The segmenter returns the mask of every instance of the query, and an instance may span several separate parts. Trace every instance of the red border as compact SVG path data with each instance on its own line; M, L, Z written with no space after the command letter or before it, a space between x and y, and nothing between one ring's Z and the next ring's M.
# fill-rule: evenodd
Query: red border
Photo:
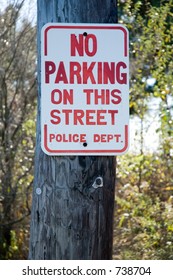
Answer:
M44 147L47 152L50 153L56 154L61 153L65 154L78 153L84 154L93 153L123 153L128 147L128 137L129 139L128 130L128 125L125 125L124 130L125 128L125 143L124 147L120 150L85 150L87 151L83 150L51 150L48 146L47 140L48 136L47 134L48 128L47 130L47 126L45 123L44 128Z
M80 26L76 25L68 26L70 25L65 26L67 25L51 25L53 26L48 26L44 31L44 55L47 56L48 51L47 44L48 38L47 40L48 35L48 31L51 29L110 29L114 30L118 29L122 31L124 34L124 55L126 58L128 54L127 41L127 30L122 26L103 26L96 26L84 25Z

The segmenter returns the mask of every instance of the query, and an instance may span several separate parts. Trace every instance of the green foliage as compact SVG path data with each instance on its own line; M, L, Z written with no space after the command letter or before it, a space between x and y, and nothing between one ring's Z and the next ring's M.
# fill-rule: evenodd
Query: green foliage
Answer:
M165 1L164 5L160 1L145 1L144 6L142 1L133 1L129 0L122 4L121 3L123 15L121 15L119 22L124 24L128 27L130 34L130 45L131 67L131 92L130 103L131 113L142 117L147 110L147 104L149 99L154 96L166 102L169 95L172 96L172 75L173 63L172 58L173 54L172 43L172 35L173 31L172 18L173 0ZM147 87L147 80L150 76L156 79L156 85L152 87ZM150 2L160 2L161 6L156 3L152 7Z
M115 258L124 259L165 259L169 260L173 259L173 228L172 224L173 218L173 179L173 161L168 169L161 155L150 155L136 156L132 154L120 157L118 163L118 172L116 198L115 226L114 237ZM140 170L142 170L142 179L141 177Z
M26 225L22 227L22 225L20 225L20 228L15 228L14 226L14 229L10 231L10 245L6 245L8 244L4 241L3 246L3 256L1 251L1 258L6 260L11 259L13 260L18 259L26 259L28 254L28 230L26 229Z
M116 199L114 249L114 259L162 259L173 260L173 254L173 162L172 158L173 154L173 133L172 124L173 108L169 101L173 101L173 88L172 84L173 64L172 58L173 54L172 42L173 26L172 21L173 1L136 1L126 0L128 1L120 1L120 22L125 24L128 28L130 32L131 85L130 107L132 116L138 116L142 124L148 112L148 103L153 97L159 100L160 108L159 116L160 120L160 126L155 133L159 133L160 137L160 145L158 151L152 154L145 154L143 148L143 125L141 126L140 153L127 154L118 158ZM149 78L154 78L156 82L149 86L147 83Z
M10 259L27 257L27 248L21 243L25 243L29 232L24 229L28 223L27 218L30 214L31 189L33 182L33 162L35 139L36 83L35 75L36 67L36 38L35 29L26 19L22 20L20 12L24 1L20 4L15 2L11 5L7 6L3 13L0 13L0 102L0 193L0 259Z

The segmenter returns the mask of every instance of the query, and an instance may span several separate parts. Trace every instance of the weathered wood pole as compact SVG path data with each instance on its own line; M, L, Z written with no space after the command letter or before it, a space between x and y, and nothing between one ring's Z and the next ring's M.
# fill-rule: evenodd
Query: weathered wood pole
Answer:
M42 152L40 144L40 32L43 25L49 22L91 23L111 23L116 22L116 1L110 0L42 0L38 0L38 72L38 113L35 163L35 185L33 193L30 239L30 244L29 259L77 259L82 260L93 259L112 259L113 221L115 179L115 158L110 156L48 156ZM102 187L102 181L96 178L101 176L104 182ZM97 188L92 187L95 183Z

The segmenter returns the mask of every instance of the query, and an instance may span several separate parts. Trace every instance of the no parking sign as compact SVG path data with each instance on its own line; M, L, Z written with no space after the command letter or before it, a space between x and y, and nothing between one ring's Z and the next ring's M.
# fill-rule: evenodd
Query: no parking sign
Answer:
M41 145L44 152L50 155L117 155L125 153L128 147L129 138L128 134L129 112L129 69L128 46L128 33L125 27L121 25L111 24L57 24L51 23L45 25L42 30L41 46Z

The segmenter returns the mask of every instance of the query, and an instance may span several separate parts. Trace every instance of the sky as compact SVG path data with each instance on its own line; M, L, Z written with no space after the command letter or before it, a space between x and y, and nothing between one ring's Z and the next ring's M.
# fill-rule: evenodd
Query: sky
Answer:
M144 139L143 146L143 151L146 152L155 152L158 150L159 146L159 135L160 134L155 131L159 128L160 123L159 120L160 120L159 115L159 100L156 98L152 98L148 105L149 107L148 113L145 115L143 125L143 135ZM141 132L140 127L141 129L141 120L136 116L130 118L130 147L129 151L137 153L139 153L141 148L140 144Z
M35 23L36 21L36 0L25 0L24 6L22 8L21 12L21 16L27 17L30 21ZM22 1L20 0L0 0L0 11L4 11L2 10L11 3L19 3Z

